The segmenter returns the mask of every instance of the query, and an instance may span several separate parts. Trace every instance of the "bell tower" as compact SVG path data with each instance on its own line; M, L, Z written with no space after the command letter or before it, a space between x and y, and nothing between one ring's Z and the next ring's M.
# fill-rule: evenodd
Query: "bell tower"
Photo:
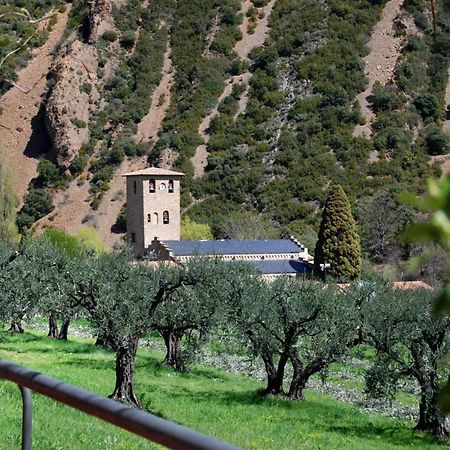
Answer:
M181 224L180 211L180 181L184 173L151 167L146 169L124 174L126 178L127 206L127 242L133 249L136 256L143 256L155 237L160 241L169 240L180 240L180 228Z

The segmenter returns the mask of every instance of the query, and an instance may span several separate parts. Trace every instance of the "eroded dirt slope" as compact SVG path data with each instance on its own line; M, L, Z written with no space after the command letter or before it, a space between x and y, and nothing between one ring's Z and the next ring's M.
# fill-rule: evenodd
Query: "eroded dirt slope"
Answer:
M37 157L47 154L50 150L50 144L44 130L43 123L44 116L41 102L47 90L47 82L46 77L49 72L53 59L52 52L63 36L66 27L71 5L68 5L65 11L57 16L56 24L50 32L47 42L42 46L35 50L32 58L27 66L18 72L18 84L23 90L13 86L0 100L0 107L3 111L0 117L0 149L3 153L7 164L11 169L13 182L17 195L21 202L30 182L37 174Z
M353 135L370 137L372 133L371 124L375 116L370 106L369 99L373 92L374 85L377 81L384 85L392 81L396 65L401 55L401 50L405 37L395 36L394 23L395 19L399 15L405 0L389 0L383 9L381 19L374 27L369 44L370 53L365 59L365 73L368 79L368 85L365 91L359 94L358 98L361 108L362 114L366 122L364 125L358 125L355 129Z

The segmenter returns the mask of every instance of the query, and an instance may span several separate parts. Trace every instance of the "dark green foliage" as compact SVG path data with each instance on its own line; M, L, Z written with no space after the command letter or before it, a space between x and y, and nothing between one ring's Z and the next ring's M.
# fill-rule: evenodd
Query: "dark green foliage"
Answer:
M106 41L111 42L115 42L113 41L117 40L117 35L114 31L110 30L108 30L104 32L101 37Z
M414 100L414 104L424 120L432 119L437 120L440 115L440 106L436 96L430 93L425 93L419 96Z
M111 231L115 233L125 233L127 230L127 211L126 206L122 207L117 217L116 221L112 227Z
M48 160L40 160L37 167L38 177L36 184L38 186L45 187L49 187L54 186L57 182L61 180L60 170L57 165Z
M329 264L329 268L325 270L328 274L339 279L354 279L360 275L360 244L355 222L353 218L349 201L343 189L339 185L331 188L323 212L315 252L314 269L317 276L324 276L325 268L321 268L320 264Z
M29 229L34 222L43 217L52 211L53 207L52 201L48 193L42 189L31 188L25 196L24 199L24 204L19 212L17 216L17 225L20 232L25 231L25 229Z
M449 148L450 142L449 136L439 127L435 125L429 125L425 130L425 146L428 154L433 155L439 155L447 153Z

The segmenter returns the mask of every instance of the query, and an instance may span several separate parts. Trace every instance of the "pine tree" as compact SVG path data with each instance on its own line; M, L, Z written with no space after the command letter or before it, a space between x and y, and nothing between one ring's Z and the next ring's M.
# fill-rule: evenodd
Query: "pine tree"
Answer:
M344 191L341 186L337 185L330 190L323 212L315 252L315 264L314 266L315 274L324 277L324 272L321 268L321 264L330 264L330 268L326 268L326 273L338 279L352 279L357 277L360 273L360 241L356 228L356 224L352 216L351 207L348 199Z
M18 240L18 232L15 224L17 201L9 175L9 173L2 158L0 156L0 241L12 242Z

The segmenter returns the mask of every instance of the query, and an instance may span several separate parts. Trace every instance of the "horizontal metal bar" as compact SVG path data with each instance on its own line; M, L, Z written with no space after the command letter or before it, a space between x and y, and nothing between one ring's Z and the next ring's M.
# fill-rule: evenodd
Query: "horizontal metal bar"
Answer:
M236 447L173 423L138 409L127 406L117 401L99 396L93 393L15 364L5 360L0 360L0 377L7 379L41 394L120 427L172 449L181 449L204 450L208 449L227 450L236 450Z

